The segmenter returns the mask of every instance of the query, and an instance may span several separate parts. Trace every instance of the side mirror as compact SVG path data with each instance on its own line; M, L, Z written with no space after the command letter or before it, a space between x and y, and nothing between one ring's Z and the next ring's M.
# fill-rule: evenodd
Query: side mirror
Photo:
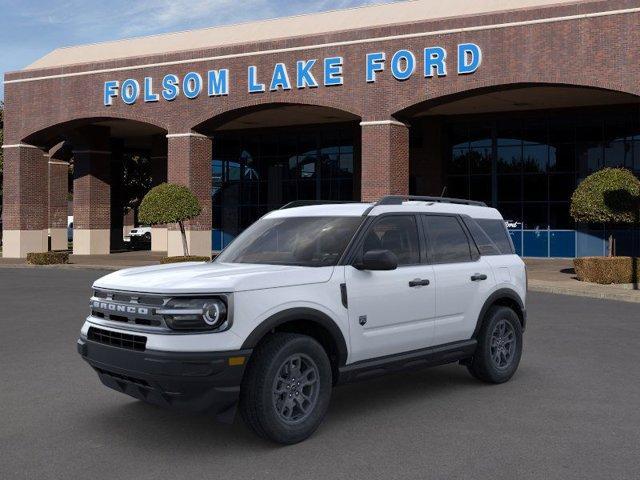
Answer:
M355 268L362 270L380 271L395 270L398 266L398 260L396 255L392 252L388 250L370 250L365 253L362 258L362 261L355 265Z

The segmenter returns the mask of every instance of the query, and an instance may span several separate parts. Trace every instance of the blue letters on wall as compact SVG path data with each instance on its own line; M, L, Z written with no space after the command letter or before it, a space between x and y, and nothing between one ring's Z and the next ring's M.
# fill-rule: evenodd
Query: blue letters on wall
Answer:
M134 78L104 81L103 102L105 106L112 106L115 100L119 97L125 105L132 105L139 101L146 103L157 102L161 99L172 102L182 94L188 99L197 99L205 90L208 97L219 97L229 95L231 78L229 69L210 69L205 72L191 71L180 77L176 74L166 74L161 80L150 76L143 77L140 81ZM265 93L268 81L269 91L288 91L292 89L319 88L319 83L315 74L321 76L323 87L340 86L344 84L346 71L359 71L363 64L358 68L354 62L346 62L343 56L335 56L322 59L303 59L291 64L279 62L274 64L272 70L251 65L247 67L246 85L247 91L252 94ZM366 54L364 60L364 81L369 84L375 83L384 77L385 81L406 81L413 78L417 69L422 68L422 78L447 77L447 50L440 46L430 46L423 49L418 56L410 49L401 49L393 52L377 51ZM474 74L482 65L482 50L476 43L462 43L457 45L455 62L458 75ZM294 80L289 74L296 75Z

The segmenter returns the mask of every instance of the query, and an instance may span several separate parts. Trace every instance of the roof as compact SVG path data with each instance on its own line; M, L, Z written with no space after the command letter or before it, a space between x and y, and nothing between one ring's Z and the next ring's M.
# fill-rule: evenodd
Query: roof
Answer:
M402 212L443 213L468 215L473 218L494 219L502 219L501 215L496 209L484 206L466 205L447 203L419 201L406 201L399 205L382 205L374 207L368 214L372 216L376 216L385 213ZM272 211L268 214L268 218L303 217L328 216L361 216L373 205L369 203L345 203L343 204L328 204L298 207Z
M579 0L484 0L480 1L460 0L412 0L406 1L265 20L173 33L56 49L28 66L25 70L58 67L84 63L89 63L143 56L149 56L194 50L312 35L422 21L483 14L494 12L524 9L562 4L577 4Z

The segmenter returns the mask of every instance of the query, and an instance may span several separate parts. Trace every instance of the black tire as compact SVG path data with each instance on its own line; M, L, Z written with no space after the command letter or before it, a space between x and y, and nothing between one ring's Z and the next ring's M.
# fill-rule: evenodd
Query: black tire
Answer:
M326 414L330 401L332 386L332 369L326 353L321 345L314 339L305 335L290 333L276 333L271 335L258 345L253 354L242 382L240 398L240 412L246 424L257 434L263 438L282 444L294 444L306 439L317 429ZM291 372L312 377L317 374L314 390L311 390L312 385L299 387L300 382L292 376ZM295 366L297 358L300 364L303 370ZM303 412L302 401L306 404L307 411ZM287 402L292 402L292 407L287 407ZM290 419L285 419L286 415L291 415ZM313 402L305 400L312 397Z
M485 382L498 384L506 382L513 376L517 369L521 358L523 345L522 328L518 315L510 308L502 306L492 306L486 314L477 338L478 343L476 351L466 367L473 377ZM508 348L505 338L513 337L513 344ZM502 335L503 330L507 335ZM497 340L503 338L502 342Z

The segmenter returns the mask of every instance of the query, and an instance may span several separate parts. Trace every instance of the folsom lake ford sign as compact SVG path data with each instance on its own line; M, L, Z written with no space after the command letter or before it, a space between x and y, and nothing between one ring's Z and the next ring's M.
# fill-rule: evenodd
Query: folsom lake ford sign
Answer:
M103 96L104 106L111 106L118 97L124 104L132 105L138 102L148 103L162 101L173 101L182 94L189 99L195 99L202 95L213 97L229 95L231 90L229 69L217 69L204 72L190 71L181 78L175 74L170 73L161 78L146 77L141 80L130 78L123 80L111 80L104 82ZM321 59L298 60L294 68L289 70L284 63L276 63L270 71L261 71L255 66L248 66L246 76L246 88L248 93L259 94L267 91L286 91L294 88L298 89L339 86L344 84L343 72L351 65L345 65L343 57L335 56ZM395 52L389 60L385 52L368 53L365 57L365 82L373 83L388 69L392 77L399 81L407 80L416 74L419 62L414 52L404 49ZM421 54L421 75L425 78L448 76L447 50L438 46L424 48ZM473 43L462 43L457 46L456 69L459 75L475 73L482 63L482 52L479 46Z

